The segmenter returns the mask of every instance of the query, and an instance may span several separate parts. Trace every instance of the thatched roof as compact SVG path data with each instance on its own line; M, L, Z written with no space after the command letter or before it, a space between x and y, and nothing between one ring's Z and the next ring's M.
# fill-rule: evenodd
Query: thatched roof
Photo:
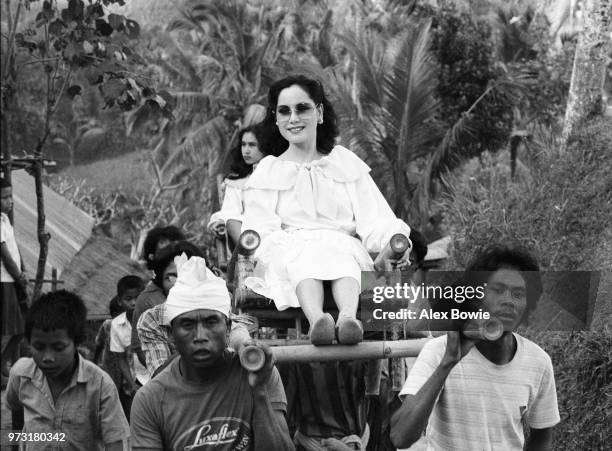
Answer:
M125 254L118 243L101 232L94 231L92 236L65 269L61 279L65 282L61 287L78 293L85 301L88 311L88 319L97 319L109 317L108 303L115 294L117 281L123 276L132 274L140 276L146 281L150 278L146 270L137 262L133 261Z
M45 271L45 279L50 279L52 268L56 269L59 277L62 273L65 267L90 237L94 223L94 219L60 195L45 185L43 191L45 207L46 224L45 229L51 236L49 243L49 251ZM39 247L37 235L37 204L34 179L24 170L17 170L12 172L12 177L14 208L14 228L17 241L20 249L20 253L30 277L35 277L39 252Z

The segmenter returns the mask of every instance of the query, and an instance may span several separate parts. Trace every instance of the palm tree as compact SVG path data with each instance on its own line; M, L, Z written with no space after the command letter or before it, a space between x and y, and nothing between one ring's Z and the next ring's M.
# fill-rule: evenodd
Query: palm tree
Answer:
M436 84L435 67L428 49L430 36L429 22L421 25L409 24L405 32L385 43L373 36L374 32L361 27L354 33L338 35L340 41L352 55L353 63L348 76L336 69L332 78L332 88L338 100L339 112L344 127L342 135L352 149L363 156L374 168L374 174L398 216L407 218L410 209L411 187L416 187L415 180L409 180L414 171L413 162L428 155L440 139L441 135L436 120L439 104L435 95ZM384 183L390 178L392 183Z

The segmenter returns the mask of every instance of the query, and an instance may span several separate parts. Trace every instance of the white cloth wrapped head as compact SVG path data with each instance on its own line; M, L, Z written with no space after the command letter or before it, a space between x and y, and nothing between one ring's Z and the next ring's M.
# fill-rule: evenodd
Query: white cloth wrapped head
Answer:
M183 254L174 258L177 271L177 277L175 285L170 289L166 301L165 325L169 325L173 319L182 314L199 309L217 310L229 318L231 306L230 296L227 289L225 281L217 276L207 268L203 258L195 256L188 258L184 252Z

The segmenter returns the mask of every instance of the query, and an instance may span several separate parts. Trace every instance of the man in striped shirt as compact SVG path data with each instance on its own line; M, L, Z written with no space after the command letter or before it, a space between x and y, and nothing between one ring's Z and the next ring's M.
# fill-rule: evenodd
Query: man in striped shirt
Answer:
M366 397L365 378L367 361L345 361L343 362L322 362L291 364L277 364L286 390L289 421L295 431L294 440L298 450L311 451L336 448L328 448L334 440L343 444L347 448L337 448L343 449L365 450L369 435L366 420Z
M530 427L526 450L552 450L552 429L560 420L551 358L538 345L513 332L528 312L534 309L541 292L541 283L536 260L523 250L494 246L481 253L466 270L466 279L485 286L484 307L504 324L504 334L497 341L471 340L457 332L450 332L427 343L417 359L400 394L404 402L392 419L391 439L397 448L406 448L419 439L425 426L429 450L523 450L524 438L523 423Z

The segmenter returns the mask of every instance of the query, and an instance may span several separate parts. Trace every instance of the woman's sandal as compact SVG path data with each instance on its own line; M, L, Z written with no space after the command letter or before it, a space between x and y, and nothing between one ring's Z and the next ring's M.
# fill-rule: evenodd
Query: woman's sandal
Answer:
M313 345L317 346L324 345L328 345L332 344L334 337L334 322L333 317L328 313L326 313L318 319L313 324L310 329L310 340Z
M338 342L342 344L356 344L363 341L363 329L362 325L360 321L354 318L348 317L342 317L338 319L336 331Z

